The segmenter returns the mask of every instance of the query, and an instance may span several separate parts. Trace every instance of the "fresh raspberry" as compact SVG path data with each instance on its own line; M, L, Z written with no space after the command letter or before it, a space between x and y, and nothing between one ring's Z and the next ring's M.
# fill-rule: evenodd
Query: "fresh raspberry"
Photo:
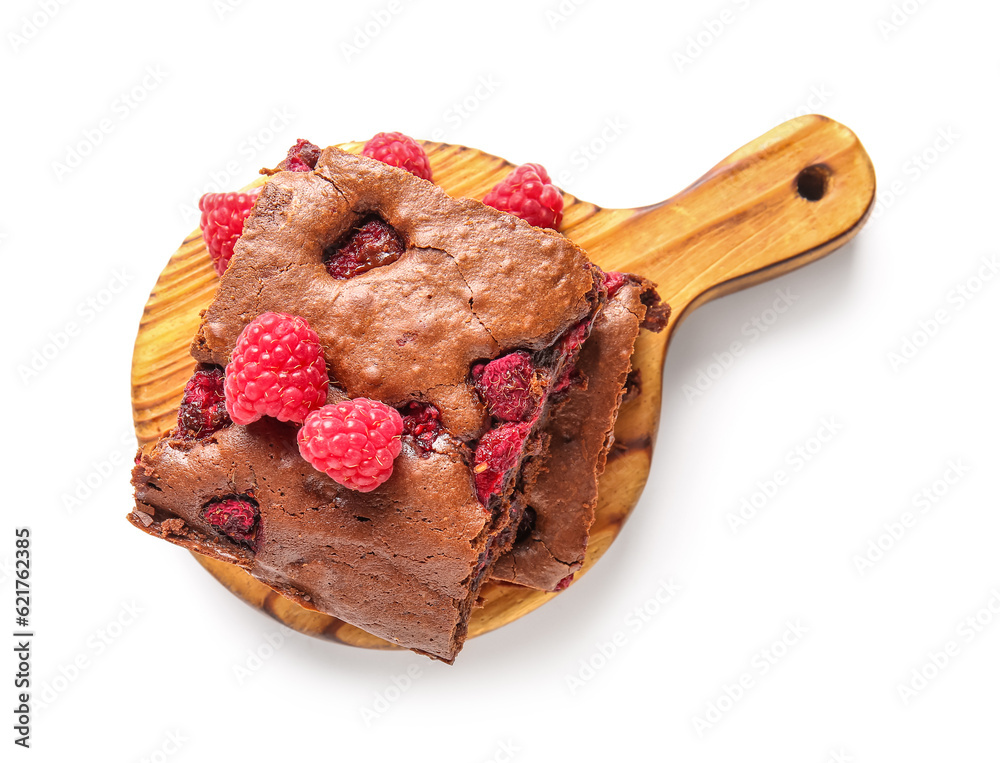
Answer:
M298 139L295 145L288 150L286 158L279 164L277 169L295 172L307 172L315 169L321 150L318 146L304 139Z
M607 292L608 301L630 280L628 274L614 271L608 271L603 273L602 281L603 285Z
M343 486L361 492L369 492L389 479L393 471L393 462L401 450L400 437L403 431L403 422L399 412L381 402L364 398L356 398L336 404L324 406L308 414L297 436L300 453L305 460Z
M322 405L326 400L328 384L326 365L319 337L304 318L281 313L268 312L260 315L245 327L238 338L225 372L225 387L226 407L233 421L242 425L250 424L265 415L284 421L302 422L310 411Z
M535 366L527 352L519 351L492 360L479 372L478 364L473 371L477 388L484 399L491 414L502 420L509 421L521 421L527 418L536 410L542 395L542 386L535 372Z
M262 188L255 188L244 193L206 194L200 198L199 207L202 213L200 223L203 238L207 249L214 263L217 273L221 276L225 271L233 254L233 249L243 230L245 220L249 214Z
M400 409L403 425L402 433L413 437L419 450L423 452L430 451L442 427L439 409L431 404L412 400Z
M550 178L541 164L529 163L517 167L493 188L483 200L484 204L512 214L537 227L557 229L561 223L564 203L561 192L551 182Z
M402 239L392 226L380 218L373 216L365 219L337 245L327 251L325 258L327 270L332 277L339 280L351 278L374 268L395 262L403 254L405 247Z
M427 155L422 146L414 139L399 132L380 132L371 138L365 145L362 152L364 156L370 157L389 165L404 169L421 178L432 181L432 173Z
M504 423L484 434L479 442L474 455L474 472L478 498L485 505L490 495L500 492L505 475L517 462L531 429L530 422Z
M259 516L259 510L255 501L249 494L239 496L231 496L210 503L202 509L202 517L210 525L218 531L235 542L246 544L252 543Z
M224 383L224 374L221 368L211 367L197 370L186 384L178 413L177 436L182 439L203 439L232 424L230 417L225 406Z

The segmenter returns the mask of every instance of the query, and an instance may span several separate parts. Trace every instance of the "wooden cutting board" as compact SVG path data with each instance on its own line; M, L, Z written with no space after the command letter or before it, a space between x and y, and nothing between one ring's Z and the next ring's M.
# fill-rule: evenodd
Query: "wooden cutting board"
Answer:
M666 201L635 209L605 209L568 195L561 231L585 249L601 268L642 274L658 284L661 296L673 307L670 321L662 334L641 333L633 360L643 380L641 395L623 406L615 430L615 444L600 482L600 498L585 564L577 579L592 567L612 543L640 497L649 472L659 419L663 362L672 333L698 304L770 279L818 259L852 239L871 211L875 192L874 168L860 141L847 127L816 114L786 122L730 155L694 184ZM199 323L199 314L213 299L218 279L197 229L170 259L150 295L138 331L132 365L132 397L135 429L140 445L148 445L174 426L183 388L195 365L187 350ZM222 584L243 600L302 633L371 649L397 647L335 618L306 609L282 597L240 569L196 554L195 558ZM481 199L514 166L502 159L464 146L424 142L436 183L453 196ZM556 595L490 581L482 588L483 607L474 611L468 630L471 638L522 617ZM342 149L359 154L363 143L342 144Z

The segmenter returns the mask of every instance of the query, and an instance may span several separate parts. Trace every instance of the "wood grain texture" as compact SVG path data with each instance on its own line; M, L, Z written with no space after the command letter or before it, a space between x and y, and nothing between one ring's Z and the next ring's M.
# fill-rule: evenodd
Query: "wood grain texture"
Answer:
M639 498L648 477L659 420L663 360L674 329L695 307L709 300L783 274L827 254L854 237L870 213L875 195L875 174L867 153L850 129L815 114L787 122L735 152L691 186L664 202L636 209L605 209L567 195L562 232L582 246L603 269L639 273L658 283L661 295L674 308L668 326L662 334L641 333L632 364L642 370L643 394L623 406L615 430L616 442L600 482L600 499L582 576L611 545ZM132 364L132 397L135 428L140 444L149 445L174 425L183 388L195 365L187 351L203 311L214 297L217 279L199 231L195 230L170 259L151 294L140 323ZM298 631L342 643L371 648L397 648L335 618L302 607L282 597L235 566L194 555L209 572L238 597ZM463 146L424 141L436 183L453 196L480 198L513 167L506 160ZM472 613L470 638L515 620L557 595L489 581L482 591L483 606ZM363 143L347 143L340 148L359 154Z

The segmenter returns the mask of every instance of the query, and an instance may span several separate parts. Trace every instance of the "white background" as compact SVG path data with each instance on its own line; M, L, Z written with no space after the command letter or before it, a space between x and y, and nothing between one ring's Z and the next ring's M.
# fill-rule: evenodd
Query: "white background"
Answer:
M12 632L14 527L31 526L34 697L31 757L37 760L363 760L524 761L575 760L998 760L1000 654L1000 581L996 471L1000 243L996 239L997 5L991 2L728 0L701 3L573 2L484 4L452 2L265 3L7 0L0 19L5 182L0 187L0 248L4 270L5 505L0 526L0 633ZM609 207L647 204L671 196L737 148L790 116L822 111L855 130L874 159L884 203L853 244L804 270L702 307L678 330L666 363L662 421L650 483L620 539L592 573L540 611L468 645L453 668L407 653L362 652L286 632L224 591L184 552L131 529L129 355L143 304L166 259L198 220L189 210L217 176L234 189L277 160L298 136L326 145L390 129L475 146L514 160L542 162L580 197ZM14 668L8 634L0 640L4 760L13 759ZM728 518L782 469L789 479L735 532ZM790 625L805 631L791 647L774 648ZM885 533L908 511L915 519L896 539ZM871 543L882 544L881 558L859 570ZM783 314L769 313L780 291L793 297ZM656 601L664 581L680 588L667 604ZM945 667L932 662L953 641ZM826 443L811 439L832 420ZM754 339L753 320L771 321Z

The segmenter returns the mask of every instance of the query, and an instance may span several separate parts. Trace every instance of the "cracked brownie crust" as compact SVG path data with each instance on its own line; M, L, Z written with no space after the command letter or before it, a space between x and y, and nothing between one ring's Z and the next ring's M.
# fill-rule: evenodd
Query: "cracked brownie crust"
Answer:
M444 427L463 440L479 437L486 423L485 411L469 380L470 363L512 349L540 350L593 312L597 299L596 272L583 250L558 233L538 228L472 200L452 198L431 183L374 160L325 148L314 173L277 173L267 182L246 224L230 265L194 342L192 354L201 362L225 365L242 328L259 314L270 310L292 312L305 318L320 337L331 379L351 397L370 397L394 406L414 398L433 404L441 411ZM325 263L327 250L372 214L386 221L402 238L406 252L396 261L344 281L329 277Z

